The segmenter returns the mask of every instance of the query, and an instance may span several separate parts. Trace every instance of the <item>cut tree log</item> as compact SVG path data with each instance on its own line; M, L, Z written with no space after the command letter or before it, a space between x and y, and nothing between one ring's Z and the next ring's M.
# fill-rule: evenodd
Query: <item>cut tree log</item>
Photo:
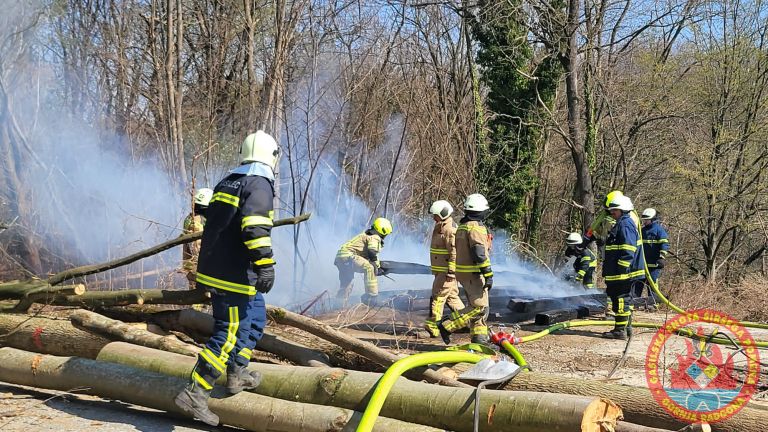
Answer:
M326 324L308 317L291 312L279 307L268 305L267 310L269 317L276 322L298 328L335 344L345 349L363 356L380 365L388 367L398 361L400 357L369 342L358 339L333 328ZM468 385L457 381L429 368L419 368L411 371L406 375L420 379L425 379L430 382L453 387L468 387Z
M102 362L74 357L60 357L30 353L10 348L0 348L0 380L12 384L67 391L77 388L79 392L122 401L151 408L184 415L173 402L174 398L186 385L187 379L170 376L113 363ZM215 392L209 403L209 408L219 416L222 423L256 432L295 431L318 432L350 430L357 425L360 415L352 411L339 408L285 401L247 392L224 398L220 392ZM437 432L437 429L426 426L410 424L397 420L382 418L375 431Z
M106 337L76 328L68 319L57 319L38 317L32 317L21 314L0 314L0 345L13 347L30 351L65 356L75 353L82 357L95 358L103 347L112 341Z
M166 331L180 331L192 337L198 342L205 343L211 335L214 327L214 320L212 316L192 309L166 311L143 315L145 319L158 325ZM325 353L314 350L295 342L271 333L273 329L268 329L257 345L257 349L275 354L301 366L327 367L331 364L329 356Z
M74 312L70 316L70 320L75 326L79 326L93 332L106 336L111 339L189 356L196 356L201 348L179 341L175 336L160 336L143 329L132 326L123 322L111 319L96 313L84 310L79 310Z
M198 240L202 238L202 231L200 232L186 234L171 240L120 259L98 264L88 265L77 267L60 272L48 278L46 282L51 285L56 285L66 280L105 271L129 264L139 260L159 253L176 246ZM274 221L273 226L275 227L298 224L309 219L312 214L304 214L291 218L280 219Z
M539 392L556 392L577 395L587 395L608 398L621 406L624 412L624 419L628 422L659 428L677 430L688 425L680 420L669 415L655 400L647 388L631 387L588 380L531 372L518 375L503 388L510 390L532 391ZM753 408L746 406L732 417L711 425L712 431L721 432L731 432L764 431L768 421L768 411Z
M55 319L48 317L32 317L20 314L0 314L0 346L8 346L24 350L47 354L66 356L76 353L80 357L95 359L101 349L114 338L118 340L128 340L133 343L171 350L180 354L196 355L197 351L191 346L180 341L169 342L171 337L156 335L148 331L105 317L102 318L119 323L120 328L131 333L122 335L120 329L115 330L113 334L109 334L111 330L102 330L106 322L102 320L102 325L93 325L92 329L97 333L86 331L72 324L69 319ZM283 354L299 351L299 357L320 361L325 357L320 353L311 355L296 348L296 344L288 342L283 346L283 340L277 338L257 348L285 358L291 358ZM254 351L253 360L273 362L276 359L267 358L258 351ZM177 344L181 344L191 348L184 348Z
M15 281L0 283L0 299L23 299L31 296L40 295L56 295L54 294L82 295L86 290L85 285L80 284L57 286L53 286L42 280L28 280L24 281Z
M90 308L98 308L116 306L155 304L164 304L187 305L206 303L210 301L209 293L201 289L187 290L137 289L129 290L105 291L92 291L79 296L56 296L47 303L59 306L70 306Z
M598 432L610 430L608 426L614 427L622 411L609 400L592 397L580 397L558 394L485 390L481 398L482 431L506 431L528 432L548 430ZM255 392L287 400L361 410L366 406L369 396L380 378L380 374L352 371L342 369L293 367L259 364L251 364L251 368L262 373L262 382ZM474 396L474 389L452 388L410 381L401 377L387 397L381 415L458 432L471 432L473 428L473 413L471 408ZM179 355L123 343L113 343L104 348L98 357L100 361L118 363L179 377L187 377L194 365L194 361Z

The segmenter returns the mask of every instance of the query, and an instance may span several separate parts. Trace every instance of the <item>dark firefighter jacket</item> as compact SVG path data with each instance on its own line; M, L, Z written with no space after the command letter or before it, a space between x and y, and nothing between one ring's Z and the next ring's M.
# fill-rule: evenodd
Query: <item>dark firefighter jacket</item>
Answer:
M583 248L575 254L576 258L573 264L574 270L576 274L575 280L582 283L586 288L594 288L593 276L597 264L597 260L594 253L588 248Z
M644 279L644 263L642 249L637 225L628 213L624 213L608 233L605 246L605 259L603 265L603 274L606 284L610 286L623 282Z
M669 244L668 235L666 231L657 221L653 221L651 224L642 228L643 246L645 257L649 268L656 268L658 260L666 258L666 256L669 250Z
M258 279L253 268L274 265L271 239L270 235L273 224L273 209L274 187L272 181L262 176L231 173L216 186L206 214L206 224L203 234L198 264L197 282L209 288L234 292L254 296L256 292L254 286Z

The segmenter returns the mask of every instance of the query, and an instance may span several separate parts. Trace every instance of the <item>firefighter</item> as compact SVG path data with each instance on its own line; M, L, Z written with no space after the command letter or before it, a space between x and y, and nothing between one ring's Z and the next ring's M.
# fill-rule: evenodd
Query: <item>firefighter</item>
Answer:
M378 283L377 276L384 275L379 258L379 254L384 245L384 240L393 230L391 222L385 218L376 218L370 228L354 237L342 245L337 253L334 263L339 273L340 288L337 294L337 298L342 299L345 305L353 288L354 273L364 273L365 292L362 297L363 303L370 306L377 306L378 290Z
M183 225L183 233L188 234L203 231L205 223L205 214L214 191L206 187L196 190L193 201L194 201L193 211L185 218ZM182 267L189 283L189 288L194 290L196 282L195 280L196 276L197 262L200 249L201 239L196 241L184 244L182 251Z
M596 241L601 260L604 257L604 253L603 246L608 235L611 229L614 225L616 221L611 216L608 208L609 204L613 199L624 196L622 191L617 190L613 190L606 195L604 201L604 207L600 212L596 214L592 223L584 235L584 247L588 247L591 242ZM639 218L635 211L631 211L630 216L636 224L639 232L641 226Z
M489 342L488 328L486 322L489 311L488 291L493 287L493 274L489 257L490 249L490 237L483 221L487 216L489 208L488 202L482 194L472 194L467 197L464 204L465 215L461 220L457 229L455 241L456 253L456 278L465 290L469 303L466 307L451 314L450 318L439 323L438 327L441 337L446 344L450 344L450 334L460 329L471 326L472 343L485 343Z
M668 234L658 220L658 212L652 208L647 208L641 213L643 247L645 258L649 272L654 283L657 284L660 273L664 267L669 248ZM648 282L646 280L645 286L647 286L649 302L652 302L649 307L655 309L658 302L658 298ZM643 285L638 284L635 288L634 297L642 297Z
M575 274L574 280L582 285L587 289L591 289L595 288L593 277L597 262L595 255L589 248L584 246L584 242L582 236L577 232L573 232L568 235L566 239L567 248L565 255L568 257L576 257L573 266Z
M434 277L430 302L430 315L425 323L425 327L432 337L436 337L440 335L437 323L442 320L444 307L446 303L453 312L463 309L465 306L459 296L458 285L456 279L456 258L455 237L456 231L452 217L453 209L449 202L444 200L439 200L431 204L430 211L436 224L432 233L430 248L430 260L432 273Z
M175 402L181 409L213 427L218 424L218 416L208 409L208 398L216 380L220 375L226 373L226 390L231 394L258 387L261 375L246 369L251 357L251 351L262 337L266 321L266 310L263 295L272 289L275 276L271 237L273 222L274 170L279 158L279 147L274 138L261 130L246 137L240 148L240 166L232 171L216 186L206 214L207 218L199 255L196 279L198 286L211 292L214 326L213 335L199 355L188 385L176 398Z
M632 310L630 299L633 285L641 282L644 278L644 259L639 230L630 215L634 208L630 199L624 195L611 199L608 208L611 216L616 222L609 232L605 244L605 260L603 264L603 275L607 288L607 293L612 303L612 309L615 315L615 325L613 330L603 333L603 337L617 339L626 339L631 329L628 325L631 321Z

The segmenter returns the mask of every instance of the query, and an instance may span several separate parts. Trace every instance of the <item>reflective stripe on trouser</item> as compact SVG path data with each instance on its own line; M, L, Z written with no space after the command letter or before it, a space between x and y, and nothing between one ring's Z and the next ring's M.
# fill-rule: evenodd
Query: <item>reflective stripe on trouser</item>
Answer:
M488 302L488 291L483 288L484 283L484 279L480 274L474 273L466 273L462 274L457 274L457 279L464 289L468 297L469 305L462 309L451 314L451 319L442 323L447 331L454 332L464 327L471 326L473 335L488 333L486 321L489 313Z
M448 279L446 273L437 273L434 278L432 290L430 309L430 319L434 321L438 321L442 320L444 307L447 304L452 311L457 311L466 307L459 296L458 284L455 278Z
M632 307L630 303L631 293L633 283L630 281L624 281L620 283L610 284L607 288L607 294L610 298L612 303L612 309L615 314L615 325L614 330L622 331L626 329L627 325L632 314Z
M228 366L236 364L243 366L248 364L250 357L249 353L254 347L263 334L263 330L266 322L266 311L263 296L259 294L252 296L225 291L214 291L211 296L214 322L213 334L199 355L198 361L192 374L192 381L208 389L203 381L212 387L216 379L227 370Z
M373 264L365 258L358 256L351 256L353 257L337 258L335 264L339 271L340 288L337 297L347 299L351 293L353 286L354 273L364 273L364 284L366 293L370 295L378 295L378 282Z

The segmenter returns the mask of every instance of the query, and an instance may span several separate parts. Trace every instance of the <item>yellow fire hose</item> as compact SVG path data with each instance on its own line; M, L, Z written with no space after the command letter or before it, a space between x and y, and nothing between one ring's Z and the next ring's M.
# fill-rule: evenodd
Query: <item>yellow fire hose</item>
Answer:
M414 368L431 364L442 363L458 363L465 362L475 364L487 356L463 351L441 351L439 352L430 352L415 354L399 360L389 367L380 379L362 416L356 431L359 432L371 432L377 418L390 391L400 376L407 371Z

